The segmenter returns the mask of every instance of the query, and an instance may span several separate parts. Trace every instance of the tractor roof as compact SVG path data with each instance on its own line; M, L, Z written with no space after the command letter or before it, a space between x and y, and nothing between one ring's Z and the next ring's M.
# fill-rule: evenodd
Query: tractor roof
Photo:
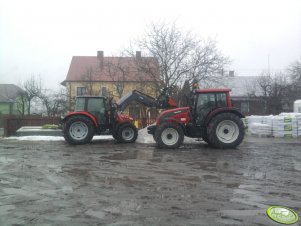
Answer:
M211 88L207 89L202 89L194 91L197 93L219 93L230 92L231 90L232 89L224 88Z

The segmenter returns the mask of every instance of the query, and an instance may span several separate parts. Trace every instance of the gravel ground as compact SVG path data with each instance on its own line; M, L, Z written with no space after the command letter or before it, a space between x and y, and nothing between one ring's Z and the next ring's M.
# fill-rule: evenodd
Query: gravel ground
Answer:
M63 141L23 141L0 139L0 225L157 225L279 225L266 217L265 210L272 205L282 205L292 208L301 216L301 140L290 140L255 138L247 138L238 149L222 150L213 149L202 143L185 144L178 150L156 149L154 144L117 144L112 140L98 140L88 145L72 146Z

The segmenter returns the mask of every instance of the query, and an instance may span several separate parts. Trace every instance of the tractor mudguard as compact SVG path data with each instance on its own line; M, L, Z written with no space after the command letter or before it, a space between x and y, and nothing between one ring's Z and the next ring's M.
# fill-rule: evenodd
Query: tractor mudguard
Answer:
M205 125L208 125L212 118L219 114L224 113L232 113L236 115L241 118L245 118L245 116L236 108L232 108L234 107L229 108L225 107L226 108L218 108L214 110L208 114L205 121Z
M88 117L93 123L96 128L100 127L99 126L97 122L97 121L96 117L88 112L72 112L68 113L63 119L62 122L64 122L65 123L70 117L80 115Z

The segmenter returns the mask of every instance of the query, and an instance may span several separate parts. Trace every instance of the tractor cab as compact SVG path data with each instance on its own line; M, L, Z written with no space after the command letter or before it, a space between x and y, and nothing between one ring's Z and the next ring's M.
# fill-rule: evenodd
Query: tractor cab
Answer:
M244 137L244 126L241 118L244 117L238 110L232 107L230 95L230 89L194 89L191 94L190 103L188 107L176 108L162 112L157 119L156 124L148 127L148 133L153 135L154 139L159 147L168 148L178 148L183 142L184 136L195 138L201 138L210 145L211 145L217 148L235 148L241 143Z
M194 124L198 126L203 126L207 117L208 114L218 108L231 108L232 106L231 107L230 89L206 89L202 90L195 90L192 95L191 106L192 113L194 121Z
M97 120L98 125L103 125L107 123L108 122L107 118L108 116L109 106L107 102L108 102L106 97L98 96L81 96L76 98L75 111L76 112L88 112L94 116Z

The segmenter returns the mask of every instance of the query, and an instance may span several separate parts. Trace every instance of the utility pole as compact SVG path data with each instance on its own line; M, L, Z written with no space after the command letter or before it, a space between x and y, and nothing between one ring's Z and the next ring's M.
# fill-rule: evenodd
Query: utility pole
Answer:
M270 54L268 54L268 73L270 76Z

